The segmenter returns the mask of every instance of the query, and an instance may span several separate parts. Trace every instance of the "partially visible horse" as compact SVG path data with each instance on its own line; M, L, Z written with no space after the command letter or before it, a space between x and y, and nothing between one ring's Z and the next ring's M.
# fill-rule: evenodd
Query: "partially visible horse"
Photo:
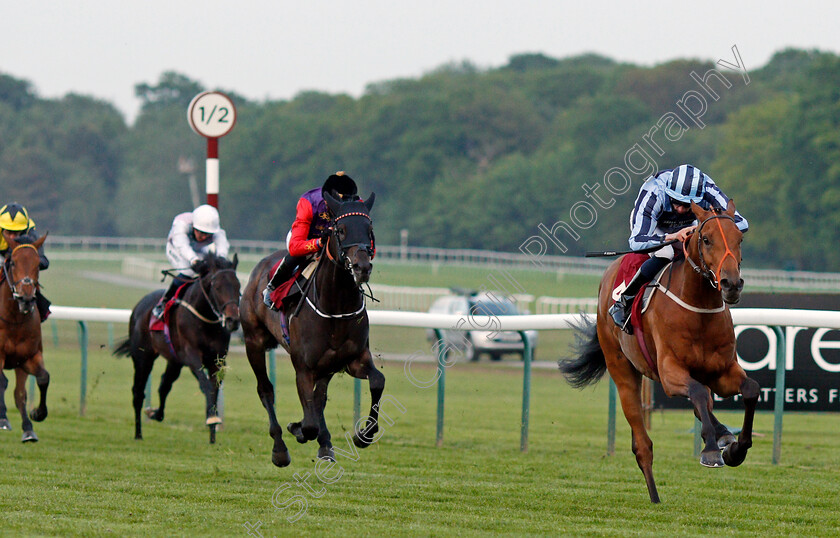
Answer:
M706 211L693 203L691 207L700 224L684 245L685 259L673 263L663 285L654 294L643 318L645 347L648 351L649 363L636 337L629 335L617 328L608 312L620 260L612 263L601 280L596 324L581 325L577 358L559 361L561 370L573 386L580 387L596 382L608 371L617 387L624 413L632 431L632 449L646 482L651 502L658 503L659 497L652 473L653 453L652 442L645 429L640 391L643 375L661 383L666 395L689 398L702 425L701 433L705 443L699 461L706 467L737 466L743 462L752 443L753 418L759 394L759 384L748 377L736 359L736 342L732 318L726 305L738 303L743 286L740 270L742 233L734 224L735 204L730 200L726 211ZM711 391L723 398L742 394L745 410L743 426L737 439L714 417Z
M159 386L159 408L146 411L150 419L163 421L166 399L183 366L187 366L198 381L199 386L206 398L206 423L210 431L210 443L215 443L216 427L221 421L217 412L217 401L231 335L239 326L240 283L236 275L238 258L235 254L232 261L209 254L199 268L197 278L182 292L167 313L167 330L150 330L151 312L165 290L154 291L142 298L132 311L129 324L129 337L114 348L114 355L132 356L135 372L132 390L135 421L135 439L142 439L141 412L146 384L156 358L161 355L168 361Z
M38 286L40 256L38 252L46 239L47 234L36 240L24 235L8 240L9 248L3 263L3 272L0 281L0 430L11 430L6 414L4 395L8 382L2 374L3 369L15 369L16 381L14 395L16 405L22 417L23 442L37 442L38 438L34 431L30 419L40 423L48 416L46 398L50 377L44 366L40 316L35 301L35 293ZM27 417L26 408L27 395L25 383L28 375L35 375L40 394L40 403Z
M345 371L357 379L368 379L371 393L371 407L366 426L355 433L354 444L362 449L372 442L378 429L378 406L386 380L373 363L369 347L369 323L361 286L369 280L374 249L373 230L369 213L374 201L373 193L366 201L356 200L340 202L325 193L325 199L334 217L329 238L321 252L319 264L297 307L293 304L284 306L284 314L288 320L289 342L284 341L281 313L272 311L264 305L261 292L266 285L269 271L281 258L280 252L270 255L257 264L244 291L242 302L242 322L248 359L257 379L257 393L269 416L270 434L273 439L272 462L281 467L290 464L290 456L282 437L282 429L277 420L274 407L274 390L266 371L265 351L280 344L290 355L296 374L297 389L303 412L303 419L286 427L300 444L316 438L319 444L318 457L334 461L334 452L324 416L328 384L335 373Z

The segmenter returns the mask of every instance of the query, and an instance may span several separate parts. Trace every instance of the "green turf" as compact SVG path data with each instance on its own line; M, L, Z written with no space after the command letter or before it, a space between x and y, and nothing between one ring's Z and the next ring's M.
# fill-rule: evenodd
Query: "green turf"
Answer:
M838 432L835 415L787 414L781 465L771 465L772 415L758 414L756 429L759 435L745 465L735 469L706 470L692 455L691 415L682 411L654 414L655 471L663 504L652 506L629 448L629 429L620 417L616 456L606 457L607 383L581 392L567 387L556 371L534 371L529 452L519 452L522 378L520 370L477 364L457 364L446 372L446 411L443 447L435 447L436 388L420 389L410 383L400 363L379 364L387 378L386 393L404 405L405 414L386 404L394 425L383 424L382 438L353 461L339 455L336 467L321 476L338 478L324 485L315 477L315 444L299 445L286 435L293 461L289 468L277 469L269 462L270 442L265 414L256 397L252 372L242 354L232 354L225 387L225 426L215 446L209 446L197 383L186 373L174 385L164 423L144 423L144 441L134 441L129 389L132 372L130 360L110 358L95 337L91 342L87 415L79 418L79 352L69 345L56 349L47 343L47 364L51 372L50 416L36 427L40 443L20 444L20 421L14 409L9 410L14 432L0 432L0 445L5 463L0 479L0 508L4 535L43 535L246 536L245 523L258 524L264 537L320 534L401 535L556 534L571 535L837 535ZM333 380L326 415L336 447L348 448L343 435L352 428L352 379L340 375ZM278 417L283 424L301 417L289 363L281 360L278 366ZM299 506L281 507L299 493L307 499L306 510L296 522L289 522ZM303 492L293 477L306 475L318 498ZM434 371L420 364L411 370L417 379L431 379ZM724 423L739 424L740 413L720 413ZM160 362L153 375L156 387L163 366ZM367 405L367 386L363 385L363 405Z

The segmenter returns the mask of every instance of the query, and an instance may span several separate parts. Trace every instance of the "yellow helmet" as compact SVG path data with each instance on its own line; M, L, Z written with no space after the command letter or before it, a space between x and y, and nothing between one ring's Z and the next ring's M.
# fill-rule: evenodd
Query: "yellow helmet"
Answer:
M24 207L17 203L11 203L0 208L0 228L11 231L25 231L30 227L30 223L28 213Z

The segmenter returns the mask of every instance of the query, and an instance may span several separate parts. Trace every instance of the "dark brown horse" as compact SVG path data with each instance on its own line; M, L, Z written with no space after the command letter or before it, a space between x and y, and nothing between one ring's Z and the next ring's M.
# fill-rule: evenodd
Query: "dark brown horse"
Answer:
M132 356L135 372L132 390L135 419L135 439L142 439L141 412L146 384L156 358L161 355L168 361L159 386L159 408L146 410L150 419L163 421L166 399L183 366L189 367L206 399L206 423L210 431L210 443L215 443L216 425L222 423L217 411L218 395L222 380L231 333L239 328L239 310L240 284L235 271L239 259L234 255L233 261L209 254L201 265L198 277L184 292L169 315L169 341L164 331L150 331L151 311L165 291L157 290L143 297L132 311L129 324L129 337L115 348L114 355Z
M287 305L284 311L289 321L289 344L283 337L280 313L272 311L264 305L261 293L266 284L269 271L281 256L276 253L260 261L252 272L242 298L242 322L248 359L256 376L258 395L269 416L270 434L273 439L272 462L281 467L290 464L290 456L282 437L282 429L277 420L274 407L274 389L267 375L265 353L279 344L289 353L296 373L297 390L303 411L303 419L286 427L300 444L317 438L319 445L318 458L334 460L331 438L324 419L328 384L335 373L345 371L356 378L370 380L371 407L366 426L356 430L353 440L357 447L364 448L371 443L378 428L378 405L384 388L385 378L374 366L369 348L369 325L361 285L369 281L373 251L373 231L369 213L374 201L373 193L366 201L354 200L341 203L325 193L325 198L334 217L330 236L321 254L321 259L298 309L293 305Z
M38 253L46 238L46 234L37 240L24 236L8 240L9 246L3 265L3 278L6 282L0 283L0 430L10 430L11 426L6 416L6 408L3 396L8 383L2 373L3 369L15 369L16 381L14 395L16 405L22 417L23 442L38 442L30 419L39 422L47 418L46 398L50 377L44 366L40 317L35 300L35 292L38 287L40 257ZM28 375L35 375L40 393L40 403L27 417L26 408L27 394L25 384Z
M740 272L742 234L734 223L735 206L731 200L725 212L707 211L692 203L692 209L700 224L684 245L685 260L675 262L662 283L669 293L655 293L643 318L645 342L652 363L647 361L635 337L620 331L608 313L619 261L614 262L607 270L600 284L597 319L597 325L582 325L578 357L560 362L561 370L573 386L580 387L596 382L608 370L617 387L624 413L632 431L632 449L646 482L651 501L657 503L659 499L652 472L653 455L652 442L645 429L640 391L643 375L661 383L666 395L689 398L702 425L701 433L705 443L699 461L706 467L737 466L743 462L752 443L752 425L759 392L759 384L748 377L736 360L734 326L727 304L738 303L743 285ZM713 416L711 391L724 398L741 393L745 406L744 424L737 439Z

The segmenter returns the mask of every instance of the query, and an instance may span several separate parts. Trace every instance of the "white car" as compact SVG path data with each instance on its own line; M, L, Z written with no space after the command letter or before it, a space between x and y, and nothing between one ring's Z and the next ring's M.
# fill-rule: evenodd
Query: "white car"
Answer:
M500 360L503 354L517 354L522 358L524 354L524 345L520 334L515 331L496 331L493 326L477 327L471 322L471 316L502 316L522 314L517 308L503 293L479 292L445 296L438 298L429 309L430 313L452 314L463 316L464 322L459 325L470 330L442 330L443 338L446 343L464 354L465 359L472 361L478 360L480 354L487 353L491 360ZM538 337L537 330L526 330L525 334L529 341L533 359ZM433 343L436 338L435 331L429 329L426 334Z

